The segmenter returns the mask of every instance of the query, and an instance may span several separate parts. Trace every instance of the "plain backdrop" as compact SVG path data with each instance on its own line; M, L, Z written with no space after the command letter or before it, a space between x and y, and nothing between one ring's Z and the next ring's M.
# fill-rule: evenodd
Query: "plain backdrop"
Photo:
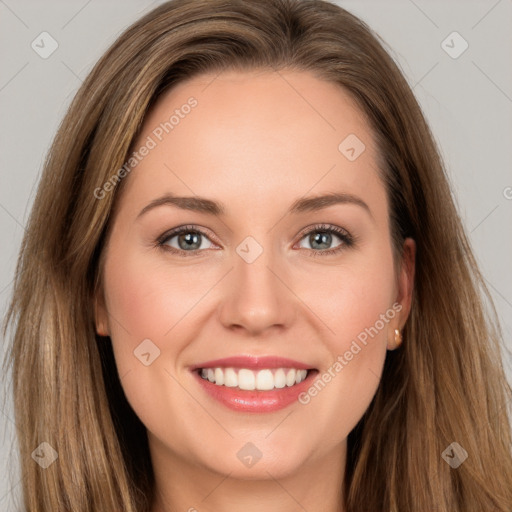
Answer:
M338 3L363 19L382 37L413 88L439 144L453 188L453 192L475 253L493 297L501 322L505 341L503 357L508 376L512 381L512 272L512 30L512 0L444 1L411 0L385 1L338 1ZM26 221L35 193L43 160L68 105L84 78L104 51L128 25L162 2L146 0L76 0L56 1L0 0L0 117L1 121L0 182L0 310L3 316L11 293L14 268ZM14 442L14 423L8 388L0 405L0 511L13 512L21 487ZM59 47L45 60L32 47L45 36L47 50L53 42L41 32L47 32ZM2 356L7 347L3 339Z

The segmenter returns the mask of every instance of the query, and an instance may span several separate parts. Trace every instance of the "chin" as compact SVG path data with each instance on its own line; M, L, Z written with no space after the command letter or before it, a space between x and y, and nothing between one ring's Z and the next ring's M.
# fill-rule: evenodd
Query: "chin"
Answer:
M262 441L263 442L239 441L234 441L232 450L222 451L217 457L202 461L202 464L212 471L225 475L229 474L231 478L246 480L267 480L271 478L281 479L290 476L301 469L312 453L298 453L296 447L290 447Z

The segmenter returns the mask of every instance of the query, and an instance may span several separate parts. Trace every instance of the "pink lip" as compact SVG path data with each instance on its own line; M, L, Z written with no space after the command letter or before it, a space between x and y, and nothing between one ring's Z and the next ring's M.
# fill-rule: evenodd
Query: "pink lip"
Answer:
M195 365L191 368L202 389L211 397L227 407L238 412L267 413L283 409L298 400L299 395L309 387L318 371L309 365L292 359L275 356L236 356L208 361ZM290 368L310 370L305 380L298 384L268 391L248 390L217 385L199 376L199 369L216 367L227 368L245 368L255 370L269 368Z
M298 384L280 389L275 389L268 391L246 390L217 385L201 377L198 370L193 372L201 387L208 395L227 407L237 412L266 413L274 412L282 409L297 401L300 394L304 392L312 383L318 371L313 370L308 372L306 379ZM216 366L220 366L216 361ZM293 368L296 363L294 361Z
M200 368L229 367L252 369L279 368L312 369L311 365L308 365L301 362L286 358L274 356L234 356L236 357L231 357L214 360L195 365L191 369L193 371Z

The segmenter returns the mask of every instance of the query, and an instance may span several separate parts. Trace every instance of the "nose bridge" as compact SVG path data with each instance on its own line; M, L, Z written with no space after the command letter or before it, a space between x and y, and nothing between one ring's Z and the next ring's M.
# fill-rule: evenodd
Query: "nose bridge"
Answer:
M239 325L252 332L261 331L276 325L283 326L287 324L292 320L294 308L293 303L293 295L284 284L285 276L281 276L279 269L284 267L278 263L279 255L271 248L270 235L266 237L260 236L264 243L259 243L256 239L250 236L243 240L237 247L234 256L234 267L227 286L221 317L225 326Z

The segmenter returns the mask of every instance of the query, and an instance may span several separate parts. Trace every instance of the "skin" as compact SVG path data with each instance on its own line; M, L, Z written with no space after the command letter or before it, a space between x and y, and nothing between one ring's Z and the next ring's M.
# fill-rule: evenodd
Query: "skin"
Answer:
M414 242L408 238L403 247L403 260L394 267L386 192L379 176L373 133L359 109L344 90L309 73L296 71L227 72L216 75L203 75L179 84L160 99L148 114L135 147L140 147L153 130L193 95L199 103L126 177L105 253L103 289L95 303L97 332L111 337L122 386L133 409L147 428L158 493L152 512L167 512L176 510L289 512L299 509L340 512L347 437L367 409L377 389L387 350L396 349L394 328L402 329L409 314L414 274ZM365 328L370 327L397 302L402 308L306 406L297 402L278 412L260 414L235 412L205 395L189 369L198 362L236 355L275 355L299 360L325 373ZM182 257L155 245L159 236L174 227L191 224L207 232L194 256ZM183 196L200 196L225 203L226 213L218 217L169 205L156 207L137 217L143 208L165 193ZM356 195L370 210L352 203L337 204L312 212L286 214L296 199L334 192ZM320 223L344 228L357 240L349 247L334 234L326 249L315 244L314 235L300 234ZM356 134L367 148L355 161L349 161L337 148L348 134ZM160 349L160 356L146 367L133 354L143 339L149 339ZM252 264L240 257L235 248L249 235L264 249ZM258 463L248 469L237 457L237 452L249 441L263 454ZM166 243L186 253L187 247L176 236ZM341 252L322 256L321 251L341 246Z

